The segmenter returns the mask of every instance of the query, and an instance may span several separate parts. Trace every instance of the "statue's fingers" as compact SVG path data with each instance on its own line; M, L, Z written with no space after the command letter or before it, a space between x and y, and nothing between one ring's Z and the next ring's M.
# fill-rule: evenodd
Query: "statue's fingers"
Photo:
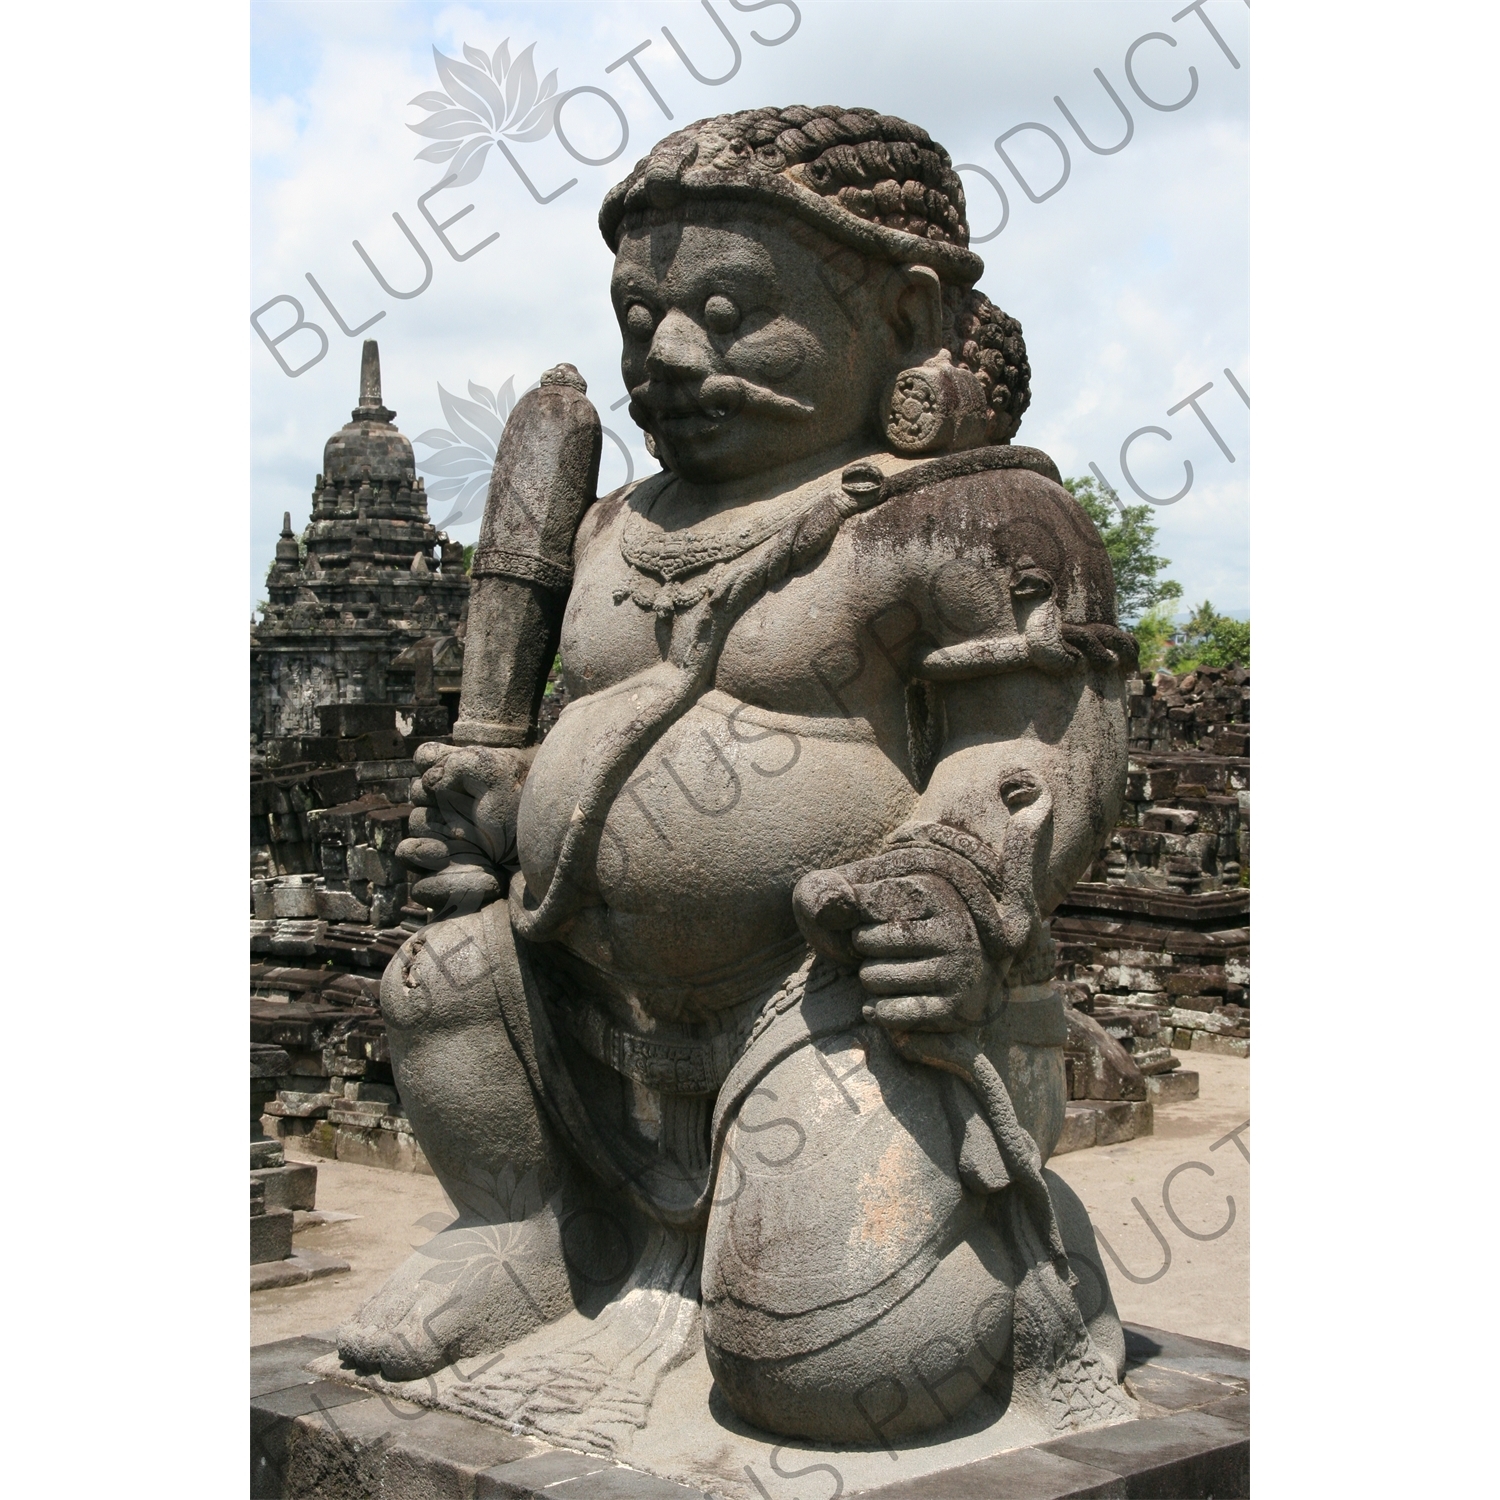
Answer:
M906 1029L944 1031L963 1030L967 1023L957 1014L951 997L935 994L908 994L900 996L878 999L864 1008L865 1016L890 1030L898 1031Z
M877 923L856 928L851 934L852 947L863 957L874 959L911 959L935 956L947 951L963 938L963 930L949 914L937 917Z
M397 859L404 864L431 871L441 871L451 862L451 855L447 844L437 839L409 837L399 843L395 851Z
M453 748L451 745L435 741L428 741L417 748L413 758L420 774L424 773L451 752Z
M520 785L524 778L524 767L511 752L499 752L483 747L467 747L453 765L452 784L476 799L498 788L513 799L518 795Z
M501 883L491 872L474 865L457 865L438 873L414 882L411 888L412 897L444 918L475 911L502 894Z
M411 811L411 815L406 821L407 838L421 839L438 837L438 827L442 820L438 815L435 807L414 807Z
M455 864L476 865L486 868L498 863L491 854L489 840L478 844L472 840L455 838L447 841L446 846Z
M440 876L434 875L412 882L410 889L411 899L420 905L435 910L447 904L448 891Z
M860 983L868 994L877 997L915 996L938 994L953 987L956 966L948 954L912 960L863 963L859 970Z
M513 750L476 746L468 749L465 763L467 772L485 787L518 785L530 763Z
M838 870L812 871L799 880L793 891L794 913L806 936L812 941L815 929L830 931L846 930L869 920L863 912L851 886Z
M476 808L474 821L475 835L480 841L486 857L496 865L514 862L516 840L514 815L505 808L491 804L488 808L482 801Z
M849 943L847 933L816 926L804 930L804 935L811 949L817 954L845 968L857 967L859 960Z
M476 798L474 806L474 822L478 825L502 826L513 823L517 807L517 800L512 789L504 786L484 790L482 794Z
M421 780L431 795L440 796L449 792L455 783L455 767L450 757L432 765L423 772Z
M422 774L424 785L436 795L471 795L467 789L469 781L477 781L480 786L488 786L483 777L483 764L477 760L475 747L461 747L445 746L447 753L440 759L433 762Z
M951 906L952 888L936 876L917 874L884 878L852 887L856 901L869 922L915 921L940 915Z
M429 820L429 826L441 837L449 839L464 839L477 843L474 822L474 807L471 799L440 795L436 798L438 817Z
M454 788L476 802L492 792L499 786L509 790L509 777L502 777L498 781L472 766L462 767L454 782Z

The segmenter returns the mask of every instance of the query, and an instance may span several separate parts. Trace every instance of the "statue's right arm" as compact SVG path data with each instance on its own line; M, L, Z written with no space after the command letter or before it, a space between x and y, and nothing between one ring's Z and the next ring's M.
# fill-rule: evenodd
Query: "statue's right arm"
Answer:
M417 775L408 794L413 807L406 837L397 848L397 858L409 868L412 899L432 910L437 920L473 911L507 895L510 875L517 866L516 822L522 788L538 747L534 744L515 748L430 742L416 751ZM613 511L614 494L590 506L580 521L573 548L575 566ZM528 689L524 695L528 702L538 700L557 645L551 638L534 694ZM548 612L560 620L567 601L564 593Z

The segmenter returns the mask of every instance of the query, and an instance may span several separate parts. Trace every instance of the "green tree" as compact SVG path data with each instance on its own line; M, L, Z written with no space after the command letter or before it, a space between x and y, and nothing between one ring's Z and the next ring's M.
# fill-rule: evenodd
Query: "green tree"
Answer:
M1170 671L1180 674L1199 666L1222 668L1231 667L1250 667L1250 624L1219 614L1206 599L1194 612L1178 640L1166 651L1165 664Z
M1101 535L1114 571L1118 614L1122 620L1141 619L1161 606L1181 598L1183 590L1176 581L1161 576L1171 561L1152 552L1157 530L1151 519L1152 509L1149 505L1117 506L1103 493L1092 476L1064 479L1064 486L1089 516Z
M470 572L476 548L475 544L464 544L462 548L462 559L464 571L467 575Z
M1142 673L1148 675L1165 666L1174 630L1174 597L1148 609L1131 628L1137 642L1139 653L1139 666Z

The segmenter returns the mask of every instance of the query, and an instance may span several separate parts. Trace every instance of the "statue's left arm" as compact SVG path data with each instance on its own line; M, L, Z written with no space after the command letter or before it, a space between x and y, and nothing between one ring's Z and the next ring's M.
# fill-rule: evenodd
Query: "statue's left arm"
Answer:
M983 558L939 555L930 571L934 607L923 612L935 623L908 663L913 692L938 745L914 812L871 859L804 877L793 895L798 919L813 946L859 968L873 1018L894 1029L959 1031L981 1024L1013 987L1034 979L1028 958L1042 959L1047 916L1093 861L1119 813L1126 769L1124 679L1134 664L1133 641L1115 627L1106 561L1093 529L1079 535L1065 492L1049 484L1054 494L1030 495L1027 518L1051 517L1053 546L1044 566L997 531L996 548ZM1036 552L1039 527L1025 532Z

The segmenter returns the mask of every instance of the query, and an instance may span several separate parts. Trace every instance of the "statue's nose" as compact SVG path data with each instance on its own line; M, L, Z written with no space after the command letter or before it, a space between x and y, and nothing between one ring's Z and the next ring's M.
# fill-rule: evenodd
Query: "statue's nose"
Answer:
M715 365L712 349L705 330L679 309L668 310L655 329L646 364L647 375L669 380L701 378L713 372Z

